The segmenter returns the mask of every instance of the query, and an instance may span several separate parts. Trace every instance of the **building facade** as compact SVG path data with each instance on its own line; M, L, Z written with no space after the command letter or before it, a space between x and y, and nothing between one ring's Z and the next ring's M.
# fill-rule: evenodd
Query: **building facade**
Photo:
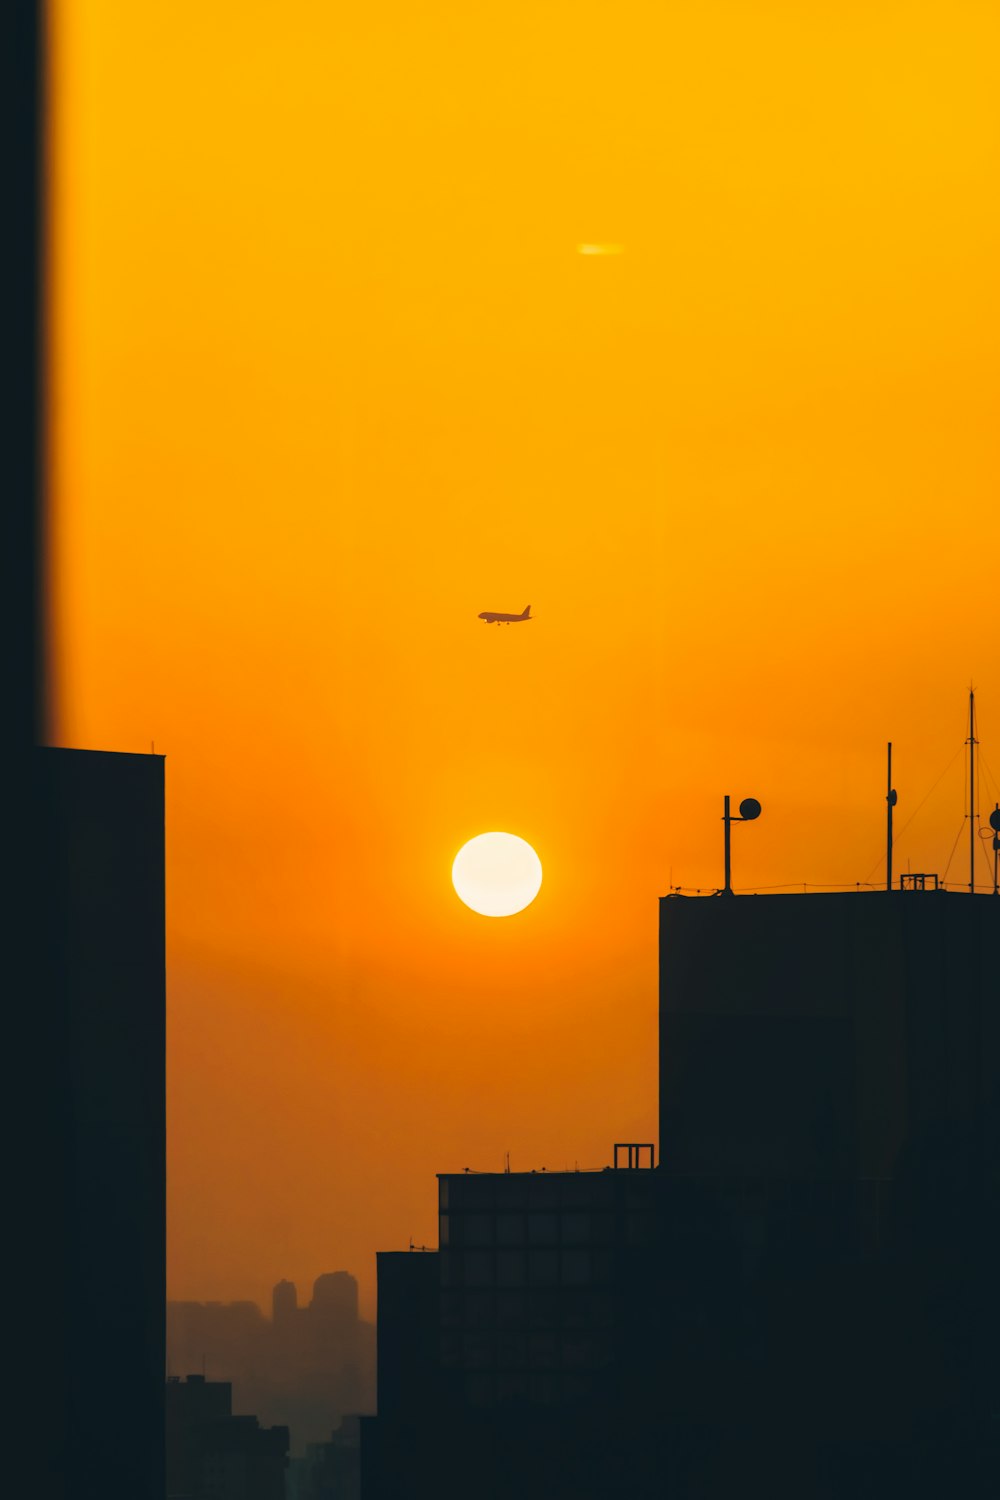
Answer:
M232 1415L232 1385L228 1382L208 1382L203 1376L191 1375L185 1380L170 1376L166 1385L166 1500L285 1500L285 1476L288 1465L289 1433L286 1427L263 1428L255 1415Z
M639 1419L656 1350L657 1311L651 1300L660 1223L651 1145L642 1158L650 1166L567 1173L448 1174L439 1176L439 1252L381 1253L378 1258L379 1322L379 1417L363 1423L362 1470L366 1500L434 1482L437 1494L529 1495L616 1495L630 1470L653 1468ZM588 1429L602 1439L581 1447L580 1433Z
M37 1226L47 1225L35 1265L44 1292L38 1327L47 1329L47 1374L50 1405L44 1488L54 1495L100 1494L110 1500L162 1500L164 1477L163 1386L165 1359L165 1082L164 767L163 757L39 748L34 755L37 866L33 892L42 931L34 968L46 1020L44 1082L35 1117L24 1124L39 1160Z

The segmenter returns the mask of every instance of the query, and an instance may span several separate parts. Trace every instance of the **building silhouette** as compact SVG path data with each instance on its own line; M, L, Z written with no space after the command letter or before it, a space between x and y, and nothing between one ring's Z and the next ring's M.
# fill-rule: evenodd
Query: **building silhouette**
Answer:
M309 1443L303 1457L292 1461L287 1488L288 1500L360 1500L360 1419L357 1415L344 1418L325 1443Z
M209 1382L201 1375L190 1375L183 1381L178 1377L169 1377L166 1386L166 1500L285 1500L285 1474L288 1462L289 1436L287 1427L262 1428L256 1416L232 1415L232 1388L229 1382Z
M623 1156L633 1166L599 1172L445 1174L439 1177L439 1251L382 1253L378 1256L379 1399L377 1419L362 1419L363 1495L395 1495L408 1485L421 1495L433 1483L443 1495L579 1495L631 1493L621 1487L646 1481L632 1469L651 1471L650 1455L636 1441L626 1441L655 1349L649 1289L654 1286L659 1209L651 1145ZM590 1431L590 1442L580 1445L581 1424Z
M901 1152L945 1127L964 1130L984 1152L1000 1131L1000 1007L997 1003L997 913L991 898L938 891L907 891L769 896L727 900L668 897L660 902L660 1131L665 1167L674 1173L884 1181L894 1176Z
M667 1193L697 1193L711 1253L739 1260L738 1315L756 1334L726 1339L727 1357L739 1381L754 1383L763 1412L757 1427L781 1452L768 1411L785 1413L797 1432L799 1470L819 1493L858 1494L877 1482L884 1492L980 1494L996 1469L1000 1389L990 1347L1000 1329L994 1276L990 1268L1000 1253L1000 1023L997 970L1000 906L990 898L914 888L886 893L661 901L660 1030L661 1136ZM714 1404L707 1373L703 1412Z
M998 1140L1000 901L933 891L694 900L673 896L660 902L661 1163L653 1167L651 1148L616 1147L615 1166L599 1173L463 1174L439 1177L439 1251L379 1254L378 1417L362 1420L363 1500L400 1495L512 1497L690 1497L990 1494L999 1469L997 1364Z
M165 1071L164 770L162 757L38 748L32 760L36 863L32 891L40 935L31 973L45 1027L44 1074L32 1114L22 1123L37 1157L34 1192L22 1206L33 1253L32 1270L44 1292L35 1335L45 1339L45 1442L39 1457L38 1491L61 1496L99 1493L111 1500L162 1500L164 1478L163 1402L165 1275Z

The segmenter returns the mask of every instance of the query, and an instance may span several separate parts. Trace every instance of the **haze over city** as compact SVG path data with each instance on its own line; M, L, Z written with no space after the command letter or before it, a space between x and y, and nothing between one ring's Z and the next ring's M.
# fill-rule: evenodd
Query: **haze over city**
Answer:
M166 755L169 1296L268 1303L272 1284L343 1268L359 1278L363 1317L374 1316L374 1250L436 1242L434 1173L472 1168L604 1166L614 1141L656 1138L657 896L722 885L721 797L758 797L763 816L733 833L736 888L884 880L885 745L893 741L900 868L944 872L966 809L963 754L969 681L976 684L984 819L1000 773L1000 700L995 577L1000 225L995 77L1000 17L982 4L705 6L677 14L649 4L504 6L283 7L204 5L84 7L54 0L51 24L52 742ZM545 870L539 896L514 917L491 921L460 902L450 876L459 847L490 829L527 839ZM530 627L482 629L480 610L521 610L532 599Z

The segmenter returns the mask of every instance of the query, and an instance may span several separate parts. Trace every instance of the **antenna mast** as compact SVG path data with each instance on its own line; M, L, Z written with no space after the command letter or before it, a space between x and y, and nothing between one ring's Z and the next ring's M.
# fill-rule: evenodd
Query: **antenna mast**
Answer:
M725 795L724 800L724 885L723 894L729 895L733 894L731 884L731 830L730 795Z
M974 734L974 692L970 686L969 703L969 737L967 741L969 748L969 797L970 877L969 892L974 895L975 887L975 853L976 835L975 790L974 773L976 740Z
M897 795L892 786L892 743L888 741L887 752L887 823L886 890L890 893L892 886L893 817L893 809L897 801Z

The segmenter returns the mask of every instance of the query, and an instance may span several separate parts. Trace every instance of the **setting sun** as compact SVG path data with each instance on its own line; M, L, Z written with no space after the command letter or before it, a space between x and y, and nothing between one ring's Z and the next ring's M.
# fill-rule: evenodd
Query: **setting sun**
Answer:
M452 879L457 894L466 905L480 914L495 917L508 916L524 910L537 896L542 880L542 867L536 852L525 840L505 832L489 832L478 836L464 845L453 862Z

